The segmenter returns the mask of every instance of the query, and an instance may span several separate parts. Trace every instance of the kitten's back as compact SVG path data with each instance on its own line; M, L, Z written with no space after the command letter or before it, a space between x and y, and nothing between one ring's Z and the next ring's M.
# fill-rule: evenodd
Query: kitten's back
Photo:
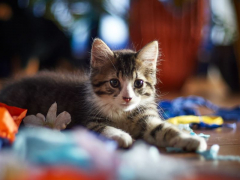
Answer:
M0 93L0 102L13 106L28 109L28 114L35 114L39 113L46 114L50 106L56 101L58 105L58 113L63 111L67 111L71 114L72 118L72 122L69 127L76 123L83 123L77 122L79 117L84 116L84 112L86 112L84 104L86 95L85 89L88 84L88 80L87 75L81 72L73 73L42 72L32 77L27 77L12 83L3 88Z

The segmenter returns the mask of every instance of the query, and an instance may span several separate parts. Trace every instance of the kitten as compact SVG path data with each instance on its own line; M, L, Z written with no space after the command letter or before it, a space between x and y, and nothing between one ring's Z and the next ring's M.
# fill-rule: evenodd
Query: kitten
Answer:
M151 144L165 147L169 146L183 148L187 150L205 150L207 146L205 140L201 138L191 136L182 132L175 127L161 120L157 109L157 105L155 101L156 95L155 85L156 83L156 67L158 56L158 45L157 41L153 41L137 52L130 50L124 50L112 51L101 39L95 39L92 45L91 56L91 66L89 75L80 74L60 74L53 72L44 72L32 77L26 78L9 85L3 89L0 95L0 101L9 105L28 109L28 114L36 114L40 112L45 115L52 103L57 102L58 108L58 112L66 111L70 113L73 121L66 128L71 128L77 125L81 125L86 127L91 130L117 141L120 147L128 147L132 145L134 139L142 139Z

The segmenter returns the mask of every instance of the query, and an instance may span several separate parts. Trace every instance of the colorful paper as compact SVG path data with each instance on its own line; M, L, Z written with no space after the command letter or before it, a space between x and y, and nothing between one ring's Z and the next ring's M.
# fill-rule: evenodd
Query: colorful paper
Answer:
M198 123L203 122L203 123L211 125L211 124L222 125L223 123L223 119L221 117L213 116L196 116L190 115L186 115L184 116L179 116L168 119L167 122L177 125L181 124L185 124Z
M0 137L8 139L11 143L14 141L15 137L15 135L18 131L18 129L21 123L22 119L26 116L27 110L11 106L5 105L7 104L0 103Z

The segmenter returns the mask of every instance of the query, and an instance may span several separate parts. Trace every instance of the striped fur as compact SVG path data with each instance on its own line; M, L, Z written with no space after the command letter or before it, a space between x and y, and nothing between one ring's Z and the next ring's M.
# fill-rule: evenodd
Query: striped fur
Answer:
M156 67L158 55L158 45L156 41L146 45L143 49L138 52L127 50L112 51L104 42L99 39L95 39L92 46L91 57L91 67L90 74L86 76L82 74L59 74L52 72L44 72L30 78L26 78L16 82L8 86L1 91L0 97L0 101L15 106L28 109L28 114L32 114L41 113L46 114L48 109L53 102L57 102L58 106L58 112L67 111L71 114L72 121L67 128L71 128L78 125L84 126L91 130L117 141L120 147L129 147L133 143L133 139L143 139L149 143L158 146L170 146L186 148L188 150L206 150L206 144L204 140L200 138L192 137L180 131L176 128L162 121L155 102L156 94L155 86L156 82Z

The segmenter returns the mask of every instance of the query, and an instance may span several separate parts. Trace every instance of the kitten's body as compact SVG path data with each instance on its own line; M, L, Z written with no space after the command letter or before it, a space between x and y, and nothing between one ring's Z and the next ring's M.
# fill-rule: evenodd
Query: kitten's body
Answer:
M1 91L0 98L0 102L3 102L9 105L23 108L28 109L28 115L35 115L40 112L46 116L50 106L55 102L57 102L58 108L58 114L61 112L66 111L70 113L72 118L72 122L66 128L70 128L77 125L84 125L84 119L87 119L87 112L89 109L89 105L85 103L88 96L89 95L84 93L88 91L84 91L89 84L84 74L80 73L68 74L64 73L48 72L42 72L33 77L25 78L20 80L9 85Z
M159 146L172 146L185 148L188 150L202 150L206 149L206 144L204 140L185 134L172 126L162 121L158 113L157 106L155 102L156 65L158 54L158 49L156 41L149 44L137 53L131 50L111 51L101 40L97 39L93 43L91 55L91 71L89 76L74 74L60 74L48 72L42 73L34 77L25 79L6 87L0 94L0 101L10 105L28 109L28 114L36 114L40 112L45 115L52 103L57 102L58 106L58 113L64 111L69 112L72 118L71 123L66 128L70 128L77 125L82 125L91 130L102 134L117 141L121 147L129 147L132 143L134 139L142 138L149 143Z

